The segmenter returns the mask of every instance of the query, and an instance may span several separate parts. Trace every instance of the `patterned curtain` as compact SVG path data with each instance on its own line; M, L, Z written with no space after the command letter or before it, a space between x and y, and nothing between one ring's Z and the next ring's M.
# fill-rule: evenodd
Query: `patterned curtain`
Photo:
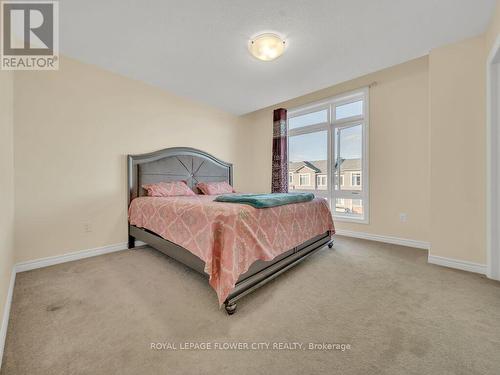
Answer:
M287 141L287 110L282 108L274 110L273 118L273 139L272 162L272 187L271 189L272 193L284 193L288 192L288 164Z

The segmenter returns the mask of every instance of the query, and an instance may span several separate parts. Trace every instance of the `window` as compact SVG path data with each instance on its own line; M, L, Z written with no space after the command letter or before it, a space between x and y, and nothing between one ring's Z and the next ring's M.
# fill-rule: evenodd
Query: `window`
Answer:
M356 173L352 173L351 178L351 184L354 188L355 187L361 186L361 173L359 172L354 172Z
M317 196L326 198L330 203L333 214L337 220L353 221L367 223L369 203L368 184L369 179L367 153L369 123L368 102L368 88L366 88L302 107L288 110L289 146L289 163L290 169L297 170L304 167L311 171L312 177L303 170L299 177L298 185L290 190L310 190ZM313 177L316 183L311 185Z
M294 117L289 119L288 124L289 129L293 129L311 125L325 123L329 120L327 118L328 113L326 109L321 111L312 112L299 116Z
M328 131L324 130L303 132L298 129L288 139L289 170L298 171L295 177L295 185L289 187L289 191L308 191L313 192L317 197L329 198L328 189L327 159L328 151ZM326 185L320 189L316 188L315 179L317 174L323 174L327 176ZM316 125L305 127L309 130L314 129Z
M289 177L288 179L289 185L293 184L293 172L289 172Z
M310 175L308 174L300 174L299 177L299 185L302 186L309 186L310 184Z
M337 198L335 207L334 212L338 214L343 216L348 215L352 218L357 218L361 219L363 216L363 206L360 199L349 199Z
M355 116L361 116L363 113L363 100L358 100L360 101L357 101L341 105L338 105L336 108L335 119L338 120L349 118Z
M316 182L318 187L326 187L327 185L327 176L325 175L317 175L316 178Z

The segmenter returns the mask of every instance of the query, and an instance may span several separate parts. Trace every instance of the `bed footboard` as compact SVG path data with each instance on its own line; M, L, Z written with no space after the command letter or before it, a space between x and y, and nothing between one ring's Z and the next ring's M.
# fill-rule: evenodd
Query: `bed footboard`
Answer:
M237 306L236 302L241 298L271 281L280 275L301 262L321 249L327 244L329 248L333 248L333 240L329 233L324 234L313 239L296 248L292 255L286 257L240 282L236 284L235 288L224 303L226 311L229 315L233 315L236 311Z
M234 289L224 303L226 311L230 316L236 312L236 301L269 282L294 266L298 264L327 245L330 249L333 245L332 235L327 232L312 239L288 251L281 256L272 261L259 261L258 267L241 276ZM204 272L204 262L186 249L144 229L129 225L129 247L135 243L135 239L146 243L152 247L173 258L199 273L207 277L209 276Z

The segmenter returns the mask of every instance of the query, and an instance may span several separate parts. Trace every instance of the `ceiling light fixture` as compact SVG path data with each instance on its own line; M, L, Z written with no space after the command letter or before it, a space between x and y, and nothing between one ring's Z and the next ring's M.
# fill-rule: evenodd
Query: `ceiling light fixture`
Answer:
M249 42L248 48L251 54L258 59L264 61L271 61L277 58L283 54L285 50L286 44L285 40L279 36L275 34L271 33L263 33L252 38Z

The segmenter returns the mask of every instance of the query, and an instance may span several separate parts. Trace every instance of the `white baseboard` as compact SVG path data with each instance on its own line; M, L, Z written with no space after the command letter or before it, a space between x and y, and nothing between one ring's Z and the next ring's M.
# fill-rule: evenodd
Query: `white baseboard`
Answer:
M453 268L465 271L482 274L486 274L487 268L486 264L480 264L467 261L431 255L429 253L428 258L428 263L446 267Z
M378 235L360 232L339 229L335 231L338 235L357 238L387 243L416 248L428 250L431 248L430 243L426 242L388 236ZM481 264L460 260L431 255L429 253L428 258L428 263L475 273L486 274L487 270L487 266L485 264Z
M382 235L373 234L361 232L340 229L336 229L336 234L343 236L357 238L386 243L428 250L430 249L430 243L428 242L414 240Z
M4 308L3 313L0 329L0 368L1 368L6 338L12 300L16 274L15 267L13 267L11 273L11 277Z
M96 256L128 249L127 243L119 243L102 247L79 251L56 256L49 257L18 263L15 265L16 273L22 272L58 264L72 261Z

